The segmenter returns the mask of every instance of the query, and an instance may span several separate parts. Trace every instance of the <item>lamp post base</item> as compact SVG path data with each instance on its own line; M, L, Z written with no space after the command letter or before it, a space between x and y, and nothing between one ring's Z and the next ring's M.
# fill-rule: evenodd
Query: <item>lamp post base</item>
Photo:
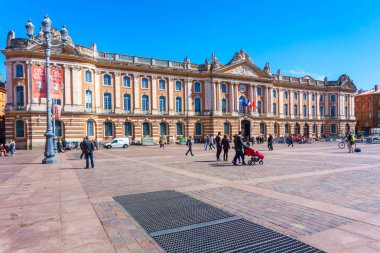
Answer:
M52 164L57 163L57 159L55 157L51 157L49 158L45 158L42 160L42 164Z

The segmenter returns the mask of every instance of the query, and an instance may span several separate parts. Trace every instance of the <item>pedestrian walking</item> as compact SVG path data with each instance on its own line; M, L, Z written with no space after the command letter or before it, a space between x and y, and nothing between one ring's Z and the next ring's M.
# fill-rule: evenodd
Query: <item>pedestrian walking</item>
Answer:
M1 143L0 146L0 156L7 156L7 153L5 147L3 143Z
M273 151L273 138L272 134L269 134L268 140L267 141L268 149L269 151Z
M222 143L223 153L223 161L227 162L228 160L228 152L230 148L230 141L228 137L228 135L224 135L224 136L221 143Z
M221 132L218 132L218 135L215 137L216 151L217 149L216 154L217 161L221 161L220 157L222 150L222 143Z
M95 139L91 141L93 142L94 145L94 147L97 151L98 149L98 143Z
M288 148L291 144L292 146L293 147L294 147L293 142L294 144L294 140L292 135L289 135L288 144Z
M188 147L188 151L187 149L186 156L187 156L190 151L191 156L194 156L193 152L192 154L192 149L193 141L191 136L190 135L186 143L186 144Z
M165 145L165 144L162 137L161 137L159 141L159 148L162 149L160 148L164 149Z
M80 159L82 159L85 154L84 147L83 147L85 139L84 137L83 141L81 141L79 145L81 149L82 152L80 156Z
M210 140L208 135L207 134L204 138L204 148L206 151L209 147Z
M83 145L83 149L85 153L86 165L86 169L89 169L89 159L91 162L91 167L94 168L94 159L93 152L95 148L93 142L90 140L89 140L87 136L84 138Z
M215 149L214 142L214 138L215 137L211 136L209 138L209 144L210 150Z
M354 144L355 146L355 138L353 134L351 133L350 133L347 138L347 141L348 151L349 149L348 153L354 153L353 146Z
M235 149L236 153L234 158L232 162L234 164L232 165L237 165L236 161L238 160L238 157L240 157L242 161L242 165L245 165L243 149L245 146L242 140L241 131L239 131L239 132L235 139Z
M14 154L15 156L16 150L16 144L14 140L10 140L9 148L9 152L13 158Z

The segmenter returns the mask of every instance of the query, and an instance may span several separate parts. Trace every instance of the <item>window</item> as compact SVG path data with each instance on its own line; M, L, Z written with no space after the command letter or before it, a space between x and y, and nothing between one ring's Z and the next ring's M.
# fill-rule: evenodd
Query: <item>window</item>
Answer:
M129 76L124 76L123 79L123 86L126 87L131 87L131 80Z
M202 124L198 122L199 123L195 123L195 135L197 136L201 136L202 134Z
M284 104L283 111L284 115L287 116L288 114L288 104Z
M323 102L323 95L320 95L320 102Z
M315 94L313 93L312 92L311 97L312 101L315 101Z
M262 103L263 102L259 101L258 100L257 105L258 114L262 114Z
M92 108L92 94L91 90L86 90L85 93L85 107L88 108Z
M149 96L147 95L143 95L142 98L142 111L149 111Z
M175 90L177 91L181 91L182 89L182 82L180 81L176 81L175 84Z
M260 134L265 134L265 124L264 123L260 123L259 127L260 125Z
M149 87L149 79L147 78L142 78L142 88L144 89L148 89Z
M272 90L272 97L275 98L276 98L276 90Z
M165 96L160 96L159 99L159 112L166 112L166 100Z
M285 128L285 132L286 134L289 133L289 124L286 123L284 127Z
M372 104L368 104L368 108L369 110L372 106Z
M316 115L315 106L312 106L312 116L315 117Z
M111 76L109 74L105 74L103 77L103 85L105 85L110 86L111 84Z
M61 100L61 99L52 98L52 104L62 105Z
M298 106L296 105L294 105L294 111L293 112L294 116L297 116L298 114Z
M226 122L224 124L224 134L226 135L230 135L230 123Z
M286 90L284 93L284 99L288 99L288 92Z
M307 97L307 95L304 91L303 96L303 100L306 101Z
M201 111L201 99L197 97L198 98L195 98L194 102L195 108L195 112L200 113Z
M125 122L124 125L124 135L127 136L131 136L133 135L132 128L132 123L130 122Z
M261 87L258 87L257 90L257 96L262 96L262 91Z
M221 86L221 92L223 93L227 93L227 85L224 83L222 83Z
M315 124L313 124L312 131L312 132L314 135L317 131L317 125Z
M106 92L105 94L104 92L104 110L111 110L112 108L112 97L111 93Z
M337 128L335 124L332 124L331 127L331 133L335 133L333 134L337 133Z
M17 120L16 123L16 138L21 138L25 137L25 126L24 121L20 120Z
M365 110L365 105L363 103L362 108L362 110Z
M277 113L276 103L273 103L272 106L273 111L272 109L272 111L275 116Z
M109 137L113 136L113 126L112 122L108 121L107 120L104 124L104 133L105 137Z
M197 81L194 85L194 92L196 93L200 93L201 91L201 84L198 82Z
M330 116L333 118L337 117L336 116L336 107L335 106L331 106L330 111L331 109L330 114Z
M224 97L221 102L222 102L222 112L225 113L227 112L227 101Z
M372 113L370 112L368 112L368 119L372 119Z
M23 65L19 64L17 65L16 66L15 73L15 77L18 78L20 78L24 77Z
M24 106L24 86L16 86L16 106Z
M303 105L303 117L307 117L307 109L306 105Z
M129 94L124 94L123 97L123 107L124 111L131 111L131 95Z
M322 124L320 129L320 133L323 134L324 132L324 124Z
M348 116L348 108L347 105L344 109L344 114L346 119Z
M92 121L87 121L86 124L87 134L86 132L87 136L94 136L94 122Z
M298 93L296 92L294 92L294 99L298 99Z
M90 83L92 82L92 75L91 71L87 70L85 72L85 82Z
M182 98L180 97L176 97L175 104L175 108L176 112L182 112Z
M239 99L239 111L238 109L239 113L243 113L244 112L243 103L245 103L245 97L243 96L242 95Z
M177 122L176 125L176 132L177 136L179 136L183 135L183 123L179 122Z
M161 79L159 81L159 89L161 90L165 90L166 88L166 84L165 80Z
M144 122L143 125L143 136L150 136L150 123L148 122Z
M345 102L348 102L348 97L349 96L345 95Z
M161 122L160 125L160 135L162 136L167 135L167 123L165 122Z
M332 103L336 102L336 95L331 95L331 101Z
M279 126L277 123L274 123L273 127L274 125L274 134L277 135L278 134Z
M54 132L56 133L54 133L56 137L60 137L64 136L62 134L62 122L57 120L53 121L55 122L54 125L55 123Z

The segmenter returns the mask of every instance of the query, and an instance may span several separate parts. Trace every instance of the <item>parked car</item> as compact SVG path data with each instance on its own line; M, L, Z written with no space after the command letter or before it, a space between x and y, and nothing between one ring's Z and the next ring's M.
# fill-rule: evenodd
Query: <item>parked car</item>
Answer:
M129 139L130 138L116 138L111 141L113 142L106 143L102 146L107 149L116 148L128 148L130 144Z

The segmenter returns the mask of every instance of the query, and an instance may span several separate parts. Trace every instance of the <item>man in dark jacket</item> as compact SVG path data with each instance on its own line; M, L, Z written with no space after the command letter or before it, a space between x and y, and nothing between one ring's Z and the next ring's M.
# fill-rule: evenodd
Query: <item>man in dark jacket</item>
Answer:
M242 165L245 165L243 149L245 146L242 140L241 131L239 131L239 133L236 138L235 145L235 149L236 153L234 158L233 160L233 164L236 165L237 165L236 160L237 162L238 157L241 157L242 161Z
M221 161L220 157L222 150L222 143L221 132L218 132L218 134L215 138L216 148L217 150L216 155L217 161Z
M268 146L269 151L273 151L273 137L270 133L267 141L269 143L267 144Z
M91 161L91 167L94 168L94 163L93 152L95 148L94 144L91 140L90 141L86 135L84 142L83 140L83 150L85 154L86 164L86 169L89 169L89 158Z
M189 137L186 144L187 144L188 148L188 152L187 150L186 155L187 156L190 151L191 156L194 156L192 152L192 149L193 141L191 136L189 136Z
M84 156L85 154L83 146L85 139L85 137L82 142L81 141L79 145L82 152L80 156L80 160L81 159L83 158L83 154Z

